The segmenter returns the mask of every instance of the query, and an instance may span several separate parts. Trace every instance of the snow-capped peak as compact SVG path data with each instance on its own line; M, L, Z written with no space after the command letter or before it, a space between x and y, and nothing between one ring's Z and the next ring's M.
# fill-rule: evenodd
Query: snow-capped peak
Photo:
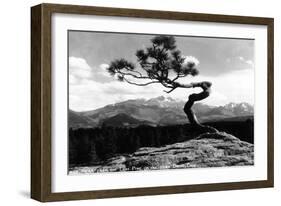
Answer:
M162 107L177 107L177 105L176 105L178 102L172 98L171 97L163 96L158 96L160 97L152 98L150 99L145 102L146 105L156 105Z

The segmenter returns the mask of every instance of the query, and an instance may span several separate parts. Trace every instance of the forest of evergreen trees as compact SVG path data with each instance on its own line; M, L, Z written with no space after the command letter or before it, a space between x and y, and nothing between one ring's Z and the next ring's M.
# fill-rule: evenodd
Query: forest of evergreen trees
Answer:
M177 125L175 126L161 126L157 127L145 126L140 126L135 128L117 127L105 127L89 129L82 128L74 130L70 128L69 133L69 167L78 166L87 166L100 164L107 159L119 154L129 154L134 152L141 147L159 147L165 145L184 141L195 138L199 135L195 133L189 125ZM215 127L220 131L224 131L233 135L244 141L252 143L254 142L253 135L254 125L253 120L249 120L238 122L221 122L209 123L208 125Z

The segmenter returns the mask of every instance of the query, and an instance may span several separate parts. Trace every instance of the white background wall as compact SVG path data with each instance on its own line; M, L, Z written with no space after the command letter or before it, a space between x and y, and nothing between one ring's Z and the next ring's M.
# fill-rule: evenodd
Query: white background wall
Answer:
M30 7L37 4L41 3L41 1L33 0L25 1L7 0L1 2L0 11L1 30L0 35L0 94L1 98L0 105L0 166L0 201L1 205L40 205L36 201L29 199L30 171L30 75ZM144 197L120 198L101 200L95 200L49 203L49 205L120 205L159 205L163 206L168 205L221 205L236 206L240 204L245 205L280 205L281 195L281 175L280 171L281 143L280 137L281 133L280 120L280 94L279 89L281 85L280 63L281 55L280 39L281 35L281 15L279 1L273 0L177 0L110 0L106 1L98 0L82 0L78 1L72 0L60 0L55 1L44 1L51 3L62 3L88 5L135 8L180 11L193 12L256 16L266 16L275 18L275 137L275 189L263 189L186 194Z

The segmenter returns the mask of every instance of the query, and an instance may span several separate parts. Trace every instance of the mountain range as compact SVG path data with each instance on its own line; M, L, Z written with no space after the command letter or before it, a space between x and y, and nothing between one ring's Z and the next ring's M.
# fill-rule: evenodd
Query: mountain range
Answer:
M146 125L155 126L159 125L163 126L168 125L186 124L188 121L184 112L183 113L183 108L186 101L176 100L170 97L159 96L159 97L148 99L134 99L108 105L98 109L89 111L77 112L69 109L68 119L70 128L89 128L105 126L122 127L135 127L141 125ZM210 122L223 120L226 121L240 121L243 119L252 118L254 111L253 106L247 103L243 102L241 103L230 103L223 106L212 106L201 103L194 104L192 108L201 122Z

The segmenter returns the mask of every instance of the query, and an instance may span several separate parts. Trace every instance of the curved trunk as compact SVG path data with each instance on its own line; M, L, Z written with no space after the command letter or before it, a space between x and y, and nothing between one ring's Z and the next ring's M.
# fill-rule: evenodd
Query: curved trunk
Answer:
M194 102L203 100L209 96L211 92L211 90L210 88L212 84L209 82L202 82L200 83L194 84L193 87L200 87L204 90L202 92L198 93L194 93L190 95L189 94L189 98L184 107L184 111L190 123L194 128L199 129L203 129L209 132L217 132L217 130L215 128L207 126L202 125L198 120L196 116L196 115L192 109Z
M188 119L191 125L198 127L200 127L202 126L198 120L193 110L192 111L192 107L195 101L199 101L205 98L201 98L201 96L206 96L205 99L207 96L207 94L203 92L198 94L194 94L196 93L190 95L189 98L184 107L184 111L187 116ZM203 94L201 95L199 94Z

